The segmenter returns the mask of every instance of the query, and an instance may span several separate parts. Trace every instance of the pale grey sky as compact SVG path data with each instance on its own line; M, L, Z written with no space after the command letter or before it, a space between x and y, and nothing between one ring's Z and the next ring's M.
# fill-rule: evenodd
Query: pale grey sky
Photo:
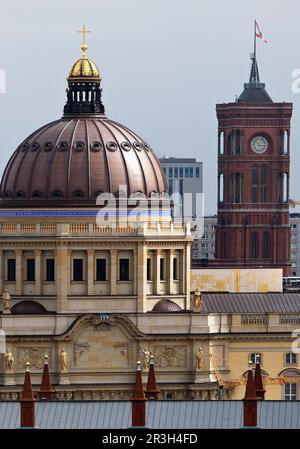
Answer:
M217 123L215 115L215 103L233 101L235 94L239 95L249 75L250 65L249 56L253 44L253 22L256 18L269 44L258 41L258 58L261 80L274 101L292 101L294 105L291 160L291 197L300 200L300 184L298 170L300 163L300 130L297 125L300 121L300 95L291 92L292 71L300 67L299 36L300 0L206 0L46 0L6 1L2 0L0 20L0 69L5 70L7 79L7 94L0 94L0 128L1 136L0 169L1 173L16 146L30 133L40 126L61 116L65 98L66 76L71 65L80 55L81 36L77 32L84 22L92 32L88 37L88 55L97 63L102 75L103 100L108 116L130 127L150 143L158 156L195 156L204 163L205 213L216 212L216 147Z

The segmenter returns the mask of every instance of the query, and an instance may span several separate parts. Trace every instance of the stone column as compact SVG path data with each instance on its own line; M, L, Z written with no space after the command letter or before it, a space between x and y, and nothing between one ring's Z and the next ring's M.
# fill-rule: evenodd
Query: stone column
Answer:
M154 293L155 295L159 295L160 293L160 264L161 250L157 249L158 250L154 251Z
M67 304L68 296L68 290L70 279L69 254L68 247L62 244L57 246L56 255L56 267L57 277L56 275L57 280L56 284L57 298L57 312L66 312L68 309L68 302Z
M37 295L41 295L41 254L41 250L35 250L35 283L36 293Z
M138 293L138 251L139 250L135 249L133 251L133 290L133 295L137 295Z
M137 288L138 300L137 309L138 313L145 313L147 310L147 247L144 242L138 244L138 265L137 284Z
M173 266L174 250L170 249L167 253L167 258L166 263L167 261L167 268L166 266L167 272L166 271L167 276L167 294L170 294L170 296L173 292Z
M22 250L15 250L16 260L16 295L21 295L22 293Z
M118 272L117 259L117 250L113 249L114 250L110 250L110 287L111 291L110 294L113 295L117 295L117 276Z
M94 250L92 249L88 249L87 252L88 257L87 266L87 273L88 287L87 294L89 295L93 295L94 293Z
M4 261L3 252L4 251L0 250L0 289L1 295L3 290L4 285L5 273Z
M187 242L185 250L185 269L183 273L185 277L185 290L184 292L186 296L185 306L186 304L186 310L190 310L190 286L191 258L191 244Z

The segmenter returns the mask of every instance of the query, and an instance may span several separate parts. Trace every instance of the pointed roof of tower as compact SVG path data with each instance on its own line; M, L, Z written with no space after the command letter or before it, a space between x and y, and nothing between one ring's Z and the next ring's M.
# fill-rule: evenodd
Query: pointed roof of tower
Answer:
M28 361L26 364L26 368L24 381L21 399L21 402L31 401L35 401L35 399L33 395L31 379L29 365Z
M131 400L134 401L140 400L145 401L146 399L144 392L142 381L141 370L141 363L139 360L137 363L136 377L134 389L132 395Z
M257 103L271 103L273 102L271 98L265 89L265 84L260 82L258 66L255 54L250 54L250 58L252 62L251 67L249 82L244 84L244 89L242 93L238 98L238 102Z
M159 391L157 387L156 380L156 378L154 366L154 357L151 353L150 358L150 360L148 377L146 389L145 393L147 398L157 400Z
M245 397L242 399L245 401L250 400L257 400L256 392L255 387L252 370L250 369L248 372L247 382L246 386Z
M257 362L255 369L254 380L255 385L256 395L258 399L264 399L265 390L263 386L261 371L259 362L258 364Z
M48 355L45 355L44 367L43 371L42 382L40 388L40 399L45 400L52 400L54 391L52 387L51 382L49 371L48 359Z

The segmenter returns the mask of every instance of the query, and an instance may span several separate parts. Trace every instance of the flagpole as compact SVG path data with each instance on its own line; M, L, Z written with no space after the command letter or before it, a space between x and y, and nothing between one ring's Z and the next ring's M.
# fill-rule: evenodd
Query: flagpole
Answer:
M254 27L254 59L256 62L256 27L257 27L256 23L256 19L255 18Z

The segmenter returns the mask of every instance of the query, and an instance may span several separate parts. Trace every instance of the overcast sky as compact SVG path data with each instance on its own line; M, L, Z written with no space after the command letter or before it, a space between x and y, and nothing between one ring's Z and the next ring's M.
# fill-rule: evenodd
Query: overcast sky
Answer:
M5 71L7 79L7 93L0 95L0 132L1 137L0 168L1 173L13 151L26 136L42 125L60 117L65 100L66 75L73 62L80 57L81 36L77 32L84 22L92 32L88 37L88 55L97 63L102 75L103 100L109 117L128 126L149 142L158 156L195 157L204 163L205 213L216 213L216 160L217 124L214 104L232 101L243 90L243 83L248 80L250 67L249 55L253 45L253 24L255 17L269 44L258 41L258 58L261 81L265 82L267 91L274 101L292 101L294 105L292 128L291 175L291 197L300 200L299 170L300 160L299 144L300 140L300 95L291 92L292 71L300 67L299 30L300 0L211 0L207 1L195 0L45 0L6 1L2 0L0 20L0 69Z

